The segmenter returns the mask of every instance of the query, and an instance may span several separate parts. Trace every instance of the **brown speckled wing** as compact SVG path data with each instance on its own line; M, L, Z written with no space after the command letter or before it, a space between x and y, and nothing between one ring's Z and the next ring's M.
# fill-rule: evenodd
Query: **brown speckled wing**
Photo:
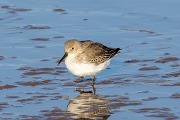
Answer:
M82 56L86 56L86 57L82 59L86 59L86 61L89 61L87 62L93 63L97 65L102 63L106 61L111 58L118 53L119 53L120 49L121 48L110 48L105 46L100 43L96 43L92 42L87 46L89 47L85 48L81 55L82 58Z

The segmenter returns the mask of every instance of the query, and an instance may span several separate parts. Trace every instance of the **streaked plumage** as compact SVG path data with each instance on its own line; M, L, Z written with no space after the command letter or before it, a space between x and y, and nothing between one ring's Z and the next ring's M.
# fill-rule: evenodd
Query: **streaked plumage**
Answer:
M119 53L121 49L119 48L111 48L107 47L100 43L91 41L92 40L81 41L75 40L77 39L73 39L65 42L65 53L63 57L59 60L58 65L59 65L62 60L65 59L65 62L66 66L70 72L77 76L78 76L81 78L85 76L94 76L98 73L105 69L109 64L112 57L118 53ZM78 79L77 81L79 81Z

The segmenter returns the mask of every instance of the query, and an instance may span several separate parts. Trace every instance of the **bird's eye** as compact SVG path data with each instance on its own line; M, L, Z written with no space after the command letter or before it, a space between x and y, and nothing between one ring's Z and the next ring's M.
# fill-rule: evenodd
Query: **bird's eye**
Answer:
M74 48L75 47L72 47L72 51Z

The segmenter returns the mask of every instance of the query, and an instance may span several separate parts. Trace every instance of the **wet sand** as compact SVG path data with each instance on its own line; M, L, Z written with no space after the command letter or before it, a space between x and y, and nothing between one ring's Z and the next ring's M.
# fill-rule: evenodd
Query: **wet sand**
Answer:
M180 47L179 34L180 22L179 24L180 15L178 14L180 1L176 0L172 1L136 1L123 1L119 0L111 1L85 1L81 0L73 1L61 1L57 0L53 1L37 1L33 0L29 1L15 0L16 1L5 0L7 1L0 0L0 36L1 40L0 45L0 119L5 120L11 120L22 119L27 120L52 119L56 120L77 119L84 118L88 119L109 120L121 119L130 120L134 119L141 120L176 120L180 119L180 92L179 88L180 84L179 80L180 74ZM86 77L84 82L76 83L72 80L78 78L67 71L64 63L57 67L57 61L63 54L63 48L65 40L73 38L83 40L93 40L112 47L118 47L122 48L122 52L113 59L107 69L98 75L95 83L93 85L90 77Z

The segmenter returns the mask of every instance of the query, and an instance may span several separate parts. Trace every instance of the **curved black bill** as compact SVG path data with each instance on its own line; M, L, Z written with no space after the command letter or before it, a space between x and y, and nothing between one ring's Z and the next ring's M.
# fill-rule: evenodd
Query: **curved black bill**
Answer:
M66 51L64 55L61 59L60 59L57 65L59 65L67 56L68 55Z

